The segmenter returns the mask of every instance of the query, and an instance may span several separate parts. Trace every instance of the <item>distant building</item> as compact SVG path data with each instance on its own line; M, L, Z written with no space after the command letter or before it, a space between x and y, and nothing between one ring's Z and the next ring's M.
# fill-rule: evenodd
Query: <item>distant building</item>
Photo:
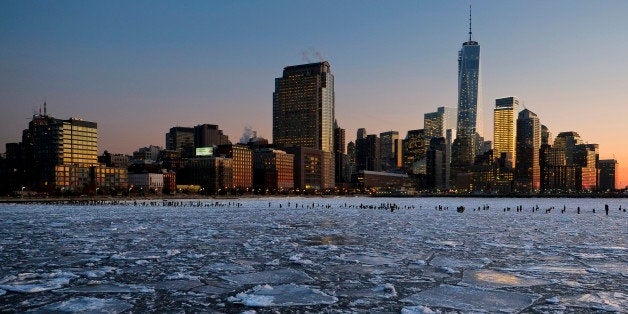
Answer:
M228 145L219 145L216 150L216 156L223 156L232 159L232 188L248 189L253 187L253 152L250 147L238 144L234 145L226 144Z
M574 162L576 166L576 185L579 190L590 191L598 191L598 172L599 152L599 148L598 144L580 144L575 147L574 158Z
M224 190L232 187L232 159L221 157L207 156L209 157L201 157L191 158L186 161L184 170L185 178L181 183L184 184L201 186L201 194L217 194Z
M541 125L541 145L550 145L554 142L553 141L552 135L547 126L543 125Z
M190 127L172 127L166 135L165 137L167 150L175 151L179 152L182 157L187 158L194 156L194 144L195 132L194 128Z
M544 192L548 192L559 193L579 190L576 186L576 168L574 164L568 165L566 161L566 154L564 148L553 147L545 144L541 146L540 153L541 185L541 190Z
M356 170L381 171L380 150L380 140L377 135L371 134L373 135L367 135L363 138L356 139Z
M317 190L334 188L333 182L326 181L325 175L326 171L324 168L327 163L326 159L331 158L331 154L315 149L303 147L289 147L284 150L289 154L294 155L294 161L293 166L294 172L293 176L294 184L294 188L309 190Z
M527 109L525 109L519 113L517 121L516 154L516 167L515 178L518 189L522 191L531 191L540 189L540 161L539 152L541 144L541 126L538 118L536 114Z
M346 185L350 182L351 178L351 166L349 161L349 157L346 153L345 136L345 129L340 128L337 124L337 122L334 122L334 153L335 163L334 161L335 169L335 184L339 186Z
M448 190L450 187L449 180L450 182L450 159L447 141L444 137L439 137L430 139L430 144L426 158L426 187L429 189Z
M430 138L434 138L443 137L449 140L453 141L453 138L448 138L447 130L452 130L455 135L456 127L456 114L457 116L456 108L442 107L438 107L436 112L428 113L424 113L424 124L425 136Z
M138 173L136 174L128 174L128 180L129 184L136 193L145 194L153 193L156 194L161 194L163 190L164 186L164 175L161 173Z
M218 128L218 125L208 124L202 124L194 127L194 148L208 147L222 145L231 144L228 138L228 136L223 134L223 131Z
M275 90L273 94L273 142L278 148L297 147L303 147L315 149L328 153L333 157L327 161L324 170L328 172L323 175L333 181L335 175L334 162L334 133L333 127L335 110L334 77L331 72L330 65L327 61L307 64L284 67L283 76L275 79Z
M516 137L517 125L516 123L519 110L519 99L516 97L509 97L505 98L496 99L494 113L494 122L493 151L496 156L499 156L505 152L508 159L509 157L514 167L515 166L516 154Z
M402 142L402 153L403 167L406 173L415 174L426 174L425 170L427 151L429 147L430 138L425 135L425 131L422 129L417 130L409 130L405 138Z
M294 188L294 155L285 152L280 150L265 148L266 149L255 150L253 153L254 167L254 187L256 188L274 190L290 189Z
M159 159L162 148L158 146L150 145L151 146L139 148L138 150L133 152L133 159L137 161L154 162L155 162Z
M362 170L357 172L354 179L357 188L373 188L377 189L382 188L397 188L410 186L411 182L407 174L401 174L384 172L366 171Z
M401 168L402 156L402 142L399 136L399 131L389 131L380 133L380 161L381 165L380 169L387 172L394 171Z
M452 162L457 168L461 169L473 165L476 153L479 149L475 146L481 144L476 140L479 114L478 115L480 91L479 89L481 77L480 70L480 46L477 42L472 40L471 33L471 25L469 25L469 40L464 43L458 55L458 101L457 124L457 136L452 149Z
M599 188L602 191L611 191L616 190L620 188L618 180L619 177L617 173L618 168L618 164L617 160L613 159L607 159L605 160L599 160L600 175Z

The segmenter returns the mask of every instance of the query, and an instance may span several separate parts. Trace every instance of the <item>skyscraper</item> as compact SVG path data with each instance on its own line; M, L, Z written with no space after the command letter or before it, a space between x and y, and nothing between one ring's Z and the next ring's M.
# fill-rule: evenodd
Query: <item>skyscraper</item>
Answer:
M613 159L607 159L605 160L599 160L600 175L599 188L601 191L605 191L609 190L612 191L619 188L618 179L619 178L617 174L618 164L617 160Z
M539 155L541 139L541 129L539 120L536 114L526 109L519 113L517 121L516 150L516 165L515 180L520 190L529 191L540 189L540 160Z
M188 127L172 127L166 135L166 150L178 151L183 157L192 157L194 154L194 128Z
M273 95L273 143L281 147L299 146L321 150L324 154L325 170L323 188L330 188L334 186L333 130L334 114L334 78L330 70L330 64L325 60L324 62L290 66L284 68L282 77L275 79L275 91Z
M438 107L436 112L426 113L424 115L424 124L425 136L430 138L439 137L443 137L447 138L447 130L456 130L456 109L447 107Z
M499 156L503 153L506 153L506 158L509 159L513 167L516 159L516 123L519 105L519 99L516 97L508 97L506 98L496 99L494 113L494 149L494 156Z
M469 22L469 40L464 43L458 55L458 92L457 139L454 145L454 162L459 166L467 166L473 164L475 154L477 150L476 145L478 145L476 137L477 130L478 104L480 78L480 46L478 42L472 40L471 21L471 13L470 11Z
M202 124L194 127L194 144L196 148L222 145L231 144L228 138L228 136L223 134L223 131L218 128L218 125L208 124Z
M401 163L402 143L399 137L399 131L389 131L380 133L380 153L381 171L390 171L398 169L401 167Z

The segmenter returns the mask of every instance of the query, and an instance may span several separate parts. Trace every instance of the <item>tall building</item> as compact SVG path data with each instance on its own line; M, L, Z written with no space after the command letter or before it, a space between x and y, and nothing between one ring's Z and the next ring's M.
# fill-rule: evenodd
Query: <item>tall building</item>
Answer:
M543 125L541 125L541 144L544 145L551 145L551 143L553 143L552 135L547 126Z
M335 98L334 89L334 78L331 72L329 62L322 62L284 67L282 78L275 78L275 91L273 95L273 143L279 147L301 146L321 150L330 156L323 161L327 165L323 168L329 172L324 174L325 180L324 187L334 187L334 163L333 130Z
M195 148L207 147L214 146L230 144L232 143L228 140L228 136L223 134L223 131L218 128L218 125L206 124L202 124L194 127L194 144Z
M527 109L525 109L518 114L517 125L516 146L516 166L515 178L518 189L524 191L540 190L540 156L539 156L541 144L541 128L539 120L536 114Z
M408 130L406 137L403 141L403 151L402 155L403 163L403 167L406 173L417 174L425 174L426 154L429 147L430 138L425 135L424 129L420 129L416 130Z
M380 138L374 134L370 134L372 135L367 135L363 138L356 139L356 172L363 170L372 171L381 171L380 148Z
M588 191L594 191L598 190L599 144L580 144L575 147L574 158L574 163L576 166L576 186L579 190Z
M447 107L438 107L436 112L426 113L424 115L424 128L425 136L430 138L434 138L443 137L447 139L447 134L448 130L453 130L455 134L456 126L456 109Z
M566 160L566 164L570 165L574 164L575 160L574 156L576 151L576 146L584 143L578 133L573 131L568 131L566 132L562 132L558 134L554 141L554 147L559 149L563 149L565 152Z
M431 138L429 148L427 152L426 163L426 186L430 189L447 190L449 189L450 169L450 158L448 155L448 147L445 137L439 137L437 138Z
M345 133L345 129L340 128L335 120L334 125L334 143L335 173L335 181L336 185L341 185L350 183L351 178L351 171L350 160L348 154L346 154Z
M188 127L172 127L166 135L165 137L166 143L166 149L179 152L182 157L188 158L194 156L194 134L195 136L194 128Z
M605 191L609 190L612 191L620 188L618 180L619 176L617 175L618 165L617 160L613 159L607 159L605 160L599 160L600 175L599 188L601 191Z
M506 159L510 160L514 166L516 158L516 123L519 105L519 99L516 97L508 97L504 98L496 99L494 113L494 126L493 149L494 156L501 156L502 153L506 153Z
M471 13L470 11L469 22L469 40L464 43L458 55L458 101L457 124L457 138L454 144L454 150L455 154L452 161L459 166L468 166L473 164L478 144L476 138L478 131L478 120L479 88L481 79L480 72L480 46L478 42L472 40L471 21Z
M399 137L399 131L390 131L386 132L380 133L380 153L381 171L393 171L399 169L401 165L402 143Z

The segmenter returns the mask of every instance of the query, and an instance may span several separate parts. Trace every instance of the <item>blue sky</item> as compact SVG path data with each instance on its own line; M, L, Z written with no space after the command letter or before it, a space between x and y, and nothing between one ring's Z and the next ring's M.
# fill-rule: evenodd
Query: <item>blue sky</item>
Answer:
M247 124L264 137L272 137L272 95L275 77L280 77L283 67L306 62L304 51L313 62L318 60L316 52L331 63L335 77L336 117L341 127L347 128L347 141L355 139L356 128L365 127L370 134L397 129L404 137L407 130L422 128L423 114L443 105L455 107L457 96L457 52L467 37L469 3L473 3L473 32L482 49L484 136L492 139L492 108L496 97L517 96L555 133L574 129L589 143L599 143L602 158L615 156L628 162L624 136L628 133L628 87L626 53L628 49L628 1L182 1L1 1L0 22L0 144L17 141L34 111L46 100L50 114L60 118L79 117L99 123L100 150L125 153L150 144L164 146L164 135L171 126L216 123L236 142Z

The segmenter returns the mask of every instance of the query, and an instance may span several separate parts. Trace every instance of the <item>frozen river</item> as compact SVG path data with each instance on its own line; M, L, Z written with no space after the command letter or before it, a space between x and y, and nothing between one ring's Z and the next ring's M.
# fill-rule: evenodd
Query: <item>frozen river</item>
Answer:
M628 207L628 199L485 199L463 198L263 198L259 199L183 201L175 207L173 203L102 205L56 205L0 204L0 311L73 312L226 312L378 312L429 313L442 311L533 312L625 312L628 308L628 214L623 209ZM465 206L465 212L457 213L457 206ZM609 214L605 213L604 204L609 204Z

